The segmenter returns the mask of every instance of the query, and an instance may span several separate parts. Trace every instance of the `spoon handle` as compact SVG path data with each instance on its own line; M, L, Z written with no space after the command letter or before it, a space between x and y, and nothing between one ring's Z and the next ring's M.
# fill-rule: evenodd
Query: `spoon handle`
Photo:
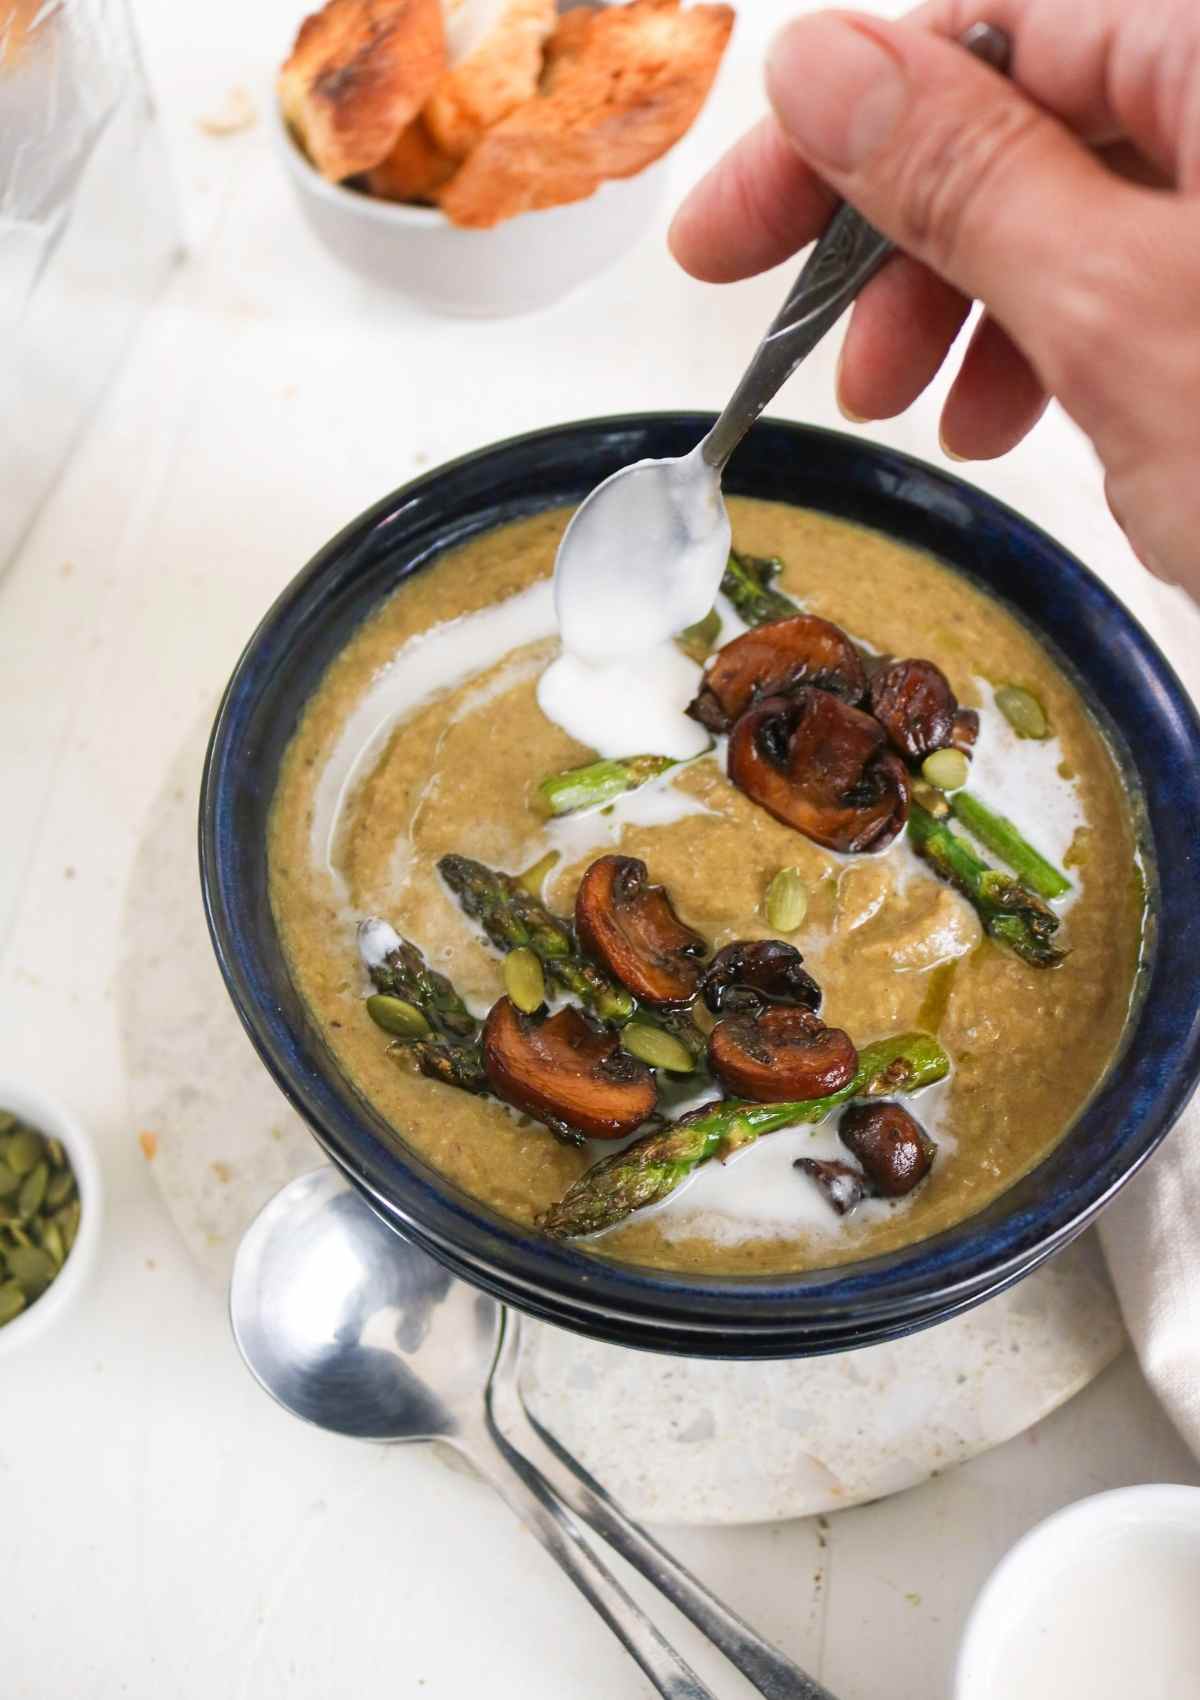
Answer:
M636 1568L714 1644L766 1700L835 1700L831 1693L732 1611L650 1534L626 1514L601 1485L527 1412L518 1388L519 1320L512 1310L506 1312L503 1336L489 1387L489 1404L494 1422L509 1445L540 1478L544 1486Z
M663 1700L715 1700L715 1696L683 1660L594 1551L581 1528L547 1482L503 1437L488 1414L451 1440L490 1483L576 1585L625 1646Z
M708 465L720 472L740 441L802 360L815 347L894 250L894 244L846 202L840 205L817 243L791 291L760 344L732 396L702 444L700 454ZM1005 32L981 22L969 28L961 38L963 48L1002 73L1007 68L1010 43Z

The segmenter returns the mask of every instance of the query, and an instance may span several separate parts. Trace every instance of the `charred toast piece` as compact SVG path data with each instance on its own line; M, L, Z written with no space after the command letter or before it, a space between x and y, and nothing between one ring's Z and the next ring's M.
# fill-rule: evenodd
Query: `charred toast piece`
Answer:
M553 66L548 87L485 133L460 170L438 194L438 203L455 224L484 229L525 211L563 204L589 196L604 179L633 176L666 152L692 125L711 87L732 28L734 14L729 6L704 4L683 9L677 0L631 0L630 4L605 9L590 17L588 27Z
M322 10L305 18L277 82L282 111L319 173L336 182L368 170L384 159L430 95L447 62L441 0L329 0Z
M398 137L390 153L365 175L365 185L370 194L385 199L408 202L432 202L438 189L457 171L460 162L442 151L432 138L423 119L419 116Z
M457 159L465 158L486 131L536 94L542 72L543 46L556 26L556 0L456 0L450 0L447 19L447 36L450 65L437 82L422 114L431 137L443 152Z

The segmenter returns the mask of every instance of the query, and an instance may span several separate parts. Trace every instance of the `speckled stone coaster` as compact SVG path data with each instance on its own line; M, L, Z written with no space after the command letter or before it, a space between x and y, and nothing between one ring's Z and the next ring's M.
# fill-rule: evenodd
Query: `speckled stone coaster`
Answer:
M963 1316L901 1341L839 1356L777 1363L736 1364L662 1357L604 1345L540 1324L528 1323L524 1387L532 1410L636 1516L661 1522L728 1523L774 1520L836 1509L896 1492L1019 1433L1081 1389L1119 1353L1124 1338L1115 1300L1091 1236L1007 1292ZM180 1234L217 1289L224 1287L241 1232L274 1191L321 1160L319 1149L259 1063L224 991L206 932L194 852L199 780L208 728L204 722L181 751L149 818L125 906L125 952L116 990L135 1127Z

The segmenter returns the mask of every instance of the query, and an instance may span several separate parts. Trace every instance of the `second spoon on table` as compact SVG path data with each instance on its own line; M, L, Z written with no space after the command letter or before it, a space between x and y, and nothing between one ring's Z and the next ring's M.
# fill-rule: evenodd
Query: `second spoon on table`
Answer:
M334 1168L325 1167L289 1183L259 1214L241 1241L233 1271L229 1306L236 1342L257 1381L286 1409L319 1427L357 1438L388 1442L438 1441L457 1450L496 1488L600 1613L666 1700L713 1700L713 1696L602 1562L574 1518L576 1513L628 1559L714 1643L767 1700L834 1700L826 1691L723 1604L618 1506L583 1468L528 1418L518 1390L519 1318L496 1301L462 1282L387 1225Z

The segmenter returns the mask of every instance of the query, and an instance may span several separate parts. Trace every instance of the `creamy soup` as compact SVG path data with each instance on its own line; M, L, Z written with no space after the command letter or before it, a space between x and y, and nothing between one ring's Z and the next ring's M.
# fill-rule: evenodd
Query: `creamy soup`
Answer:
M452 981L473 1012L482 1016L503 991L500 958L437 876L438 858L456 852L514 874L559 851L542 893L554 912L569 916L583 870L608 851L642 859L684 920L715 949L735 940L770 938L763 895L780 868L796 867L811 896L805 921L790 938L824 992L822 1019L864 1042L916 1028L937 1034L951 1059L951 1073L908 1104L938 1147L929 1177L906 1199L869 1198L843 1218L795 1163L798 1158L845 1158L836 1120L770 1133L726 1163L710 1162L664 1203L583 1244L596 1254L671 1268L757 1272L832 1265L927 1236L979 1210L1051 1149L1094 1091L1117 1047L1129 1010L1142 939L1145 902L1128 802L1111 752L1076 690L1031 634L987 595L931 558L862 527L782 504L732 499L734 547L785 562L778 584L806 610L836 622L869 653L928 657L943 669L960 701L981 714L970 785L1071 877L1072 890L1055 903L1068 956L1058 969L1035 969L985 936L973 907L918 859L904 833L880 854L849 856L824 849L772 817L728 781L720 749L685 763L606 807L548 822L536 802L537 781L594 757L540 711L537 684L558 650L550 578L566 510L521 521L467 544L398 588L331 665L306 710L283 763L269 845L272 902L297 986L342 1067L407 1145L467 1192L519 1222L532 1224L608 1147L574 1148L493 1098L470 1095L406 1068L364 1009L371 988L355 942L361 919L381 915ZM1019 739L993 702L996 688L1016 684L1032 692L1047 713L1049 737ZM672 1087L671 1115L715 1091L704 1080ZM742 629L727 605L721 642Z

